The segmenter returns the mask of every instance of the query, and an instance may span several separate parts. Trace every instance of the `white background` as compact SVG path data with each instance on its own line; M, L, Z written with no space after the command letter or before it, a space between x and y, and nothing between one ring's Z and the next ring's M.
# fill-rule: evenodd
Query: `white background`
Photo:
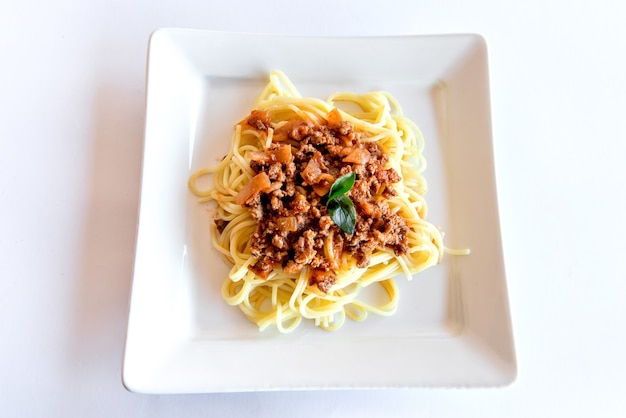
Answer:
M0 5L0 416L105 417L287 416L432 417L626 416L626 162L626 3L615 1L412 1L209 1L31 0L4 0ZM120 373L132 273L143 133L146 50L150 32L161 27L319 35L353 35L479 33L486 38L489 50L495 156L505 258L519 370L517 381L502 389L303 392L151 396L128 393L121 384Z

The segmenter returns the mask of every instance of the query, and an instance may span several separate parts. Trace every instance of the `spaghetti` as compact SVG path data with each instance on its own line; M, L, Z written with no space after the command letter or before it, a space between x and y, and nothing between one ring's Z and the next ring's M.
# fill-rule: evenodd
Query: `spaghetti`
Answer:
M236 125L230 151L217 167L200 169L189 178L189 188L203 202L217 202L217 210L211 233L212 243L232 267L222 286L222 297L228 304L236 306L262 331L274 325L280 332L292 331L306 318L325 330L337 330L347 319L363 321L369 314L392 315L397 309L398 290L393 277L403 275L409 280L417 273L440 262L444 251L441 231L426 220L427 206L424 198L426 183L422 174L426 164L423 154L423 139L417 126L403 115L400 105L388 92L373 92L360 95L344 92L334 94L325 101L313 98L303 98L289 79L280 71L273 71L251 114ZM357 180L341 201L355 207L354 231L345 232L330 209L329 191L341 176L353 173ZM362 296L362 290L369 286L379 286L387 297L383 303L367 303ZM196 183L199 178L208 174L214 174L214 186L202 191Z

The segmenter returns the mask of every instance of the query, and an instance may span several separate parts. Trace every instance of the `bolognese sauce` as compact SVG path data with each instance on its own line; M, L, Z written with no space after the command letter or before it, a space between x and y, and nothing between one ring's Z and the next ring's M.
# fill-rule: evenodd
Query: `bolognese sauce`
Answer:
M255 129L271 139L263 150L248 153L255 176L236 196L235 202L246 207L258 224L250 239L251 254L258 260L248 268L261 278L267 278L270 272L279 267L287 274L300 272L307 266L310 270L310 284L327 293L337 278L337 270L344 255L353 257L358 267L365 268L370 264L370 256L374 250L389 247L397 256L408 253L408 227L405 219L390 209L387 200L398 194L392 185L401 181L400 175L392 168L387 168L388 157L375 142L361 141L361 136L349 121L344 121L336 109L329 112L325 122L319 123L294 119L273 130L270 112L254 110L241 124L247 129ZM354 172L357 180L347 194L356 208L356 221L353 234L348 234L336 225L329 214L325 198L337 178ZM218 229L223 229L225 220L215 219Z

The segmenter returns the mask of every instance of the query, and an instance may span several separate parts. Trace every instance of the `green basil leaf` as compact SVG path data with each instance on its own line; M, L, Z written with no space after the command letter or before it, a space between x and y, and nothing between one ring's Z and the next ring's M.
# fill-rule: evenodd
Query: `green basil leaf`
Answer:
M351 172L337 179L333 184L330 189L327 200L329 202L344 194L350 190L355 183L356 175L355 173Z
M340 195L329 202L328 210L335 224L347 234L352 235L354 232L356 221L356 211L352 201L347 195Z

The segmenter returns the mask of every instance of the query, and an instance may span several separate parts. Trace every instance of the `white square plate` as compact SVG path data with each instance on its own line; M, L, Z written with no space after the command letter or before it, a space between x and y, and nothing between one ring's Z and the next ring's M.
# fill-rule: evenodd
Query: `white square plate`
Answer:
M297 37L164 29L152 34L149 49L144 163L134 276L122 380L129 390L146 393L180 393L329 388L458 387L506 385L517 375L502 254L493 162L486 44L478 35L334 38ZM338 90L361 92L383 89L392 93L423 132L426 146L429 219L446 232L445 244L451 248L471 248L471 256L445 256L443 263L416 276L411 282L399 278L400 300L397 313L391 317L369 317L365 322L347 323L337 332L328 332L306 325L286 336L270 331L262 333L237 310L222 301L219 290L229 268L209 243L209 213L187 189L188 176L199 168L214 165L228 150L234 124L247 114L272 69L280 69L290 77L303 95L323 98Z

